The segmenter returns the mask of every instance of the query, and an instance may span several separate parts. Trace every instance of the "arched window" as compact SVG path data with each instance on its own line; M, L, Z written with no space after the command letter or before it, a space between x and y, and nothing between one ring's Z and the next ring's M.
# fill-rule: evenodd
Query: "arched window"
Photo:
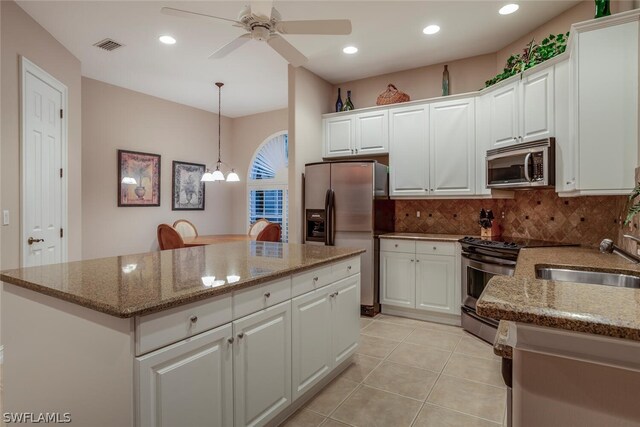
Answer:
M264 141L256 151L249 167L247 184L248 194L248 222L249 226L262 218L280 224L282 228L282 242L288 242L288 222L287 218L288 202L288 136L286 131L282 131L271 136Z

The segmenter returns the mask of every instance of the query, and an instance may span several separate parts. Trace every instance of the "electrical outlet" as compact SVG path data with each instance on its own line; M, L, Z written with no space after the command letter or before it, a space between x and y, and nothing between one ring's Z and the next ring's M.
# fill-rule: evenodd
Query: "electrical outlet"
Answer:
M419 211L416 212L416 217L419 218L420 218L421 214L421 212Z
M9 211L10 210L3 210L3 225L9 225L10 220Z

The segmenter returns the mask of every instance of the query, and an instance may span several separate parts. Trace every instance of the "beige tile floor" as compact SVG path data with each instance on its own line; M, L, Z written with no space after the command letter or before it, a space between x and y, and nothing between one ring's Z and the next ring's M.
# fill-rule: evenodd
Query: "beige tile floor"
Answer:
M281 425L288 427L404 427L500 427L505 420L506 391L500 373L500 359L494 355L490 345L465 332L461 328L379 314L375 319L361 318L361 345L352 365L302 408Z

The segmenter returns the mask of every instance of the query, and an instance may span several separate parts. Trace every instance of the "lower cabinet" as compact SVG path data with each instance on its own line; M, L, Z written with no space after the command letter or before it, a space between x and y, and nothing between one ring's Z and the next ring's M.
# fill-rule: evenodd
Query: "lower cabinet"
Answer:
M360 284L361 276L358 274L334 283L331 287L332 302L331 325L333 341L332 348L333 367L337 366L356 352L359 343L360 319Z
M388 252L382 251L380 253L381 303L391 305L411 308L415 308L415 281L416 273L414 265L415 253Z
M135 366L140 390L136 425L143 427L204 426L227 427L233 425L233 378L232 337L232 325L228 324L166 347L135 359Z
M455 261L454 257L437 255L418 255L416 258L416 279L415 284L416 308L426 310L450 314L457 314L459 307L454 303L455 287L455 272L454 274Z
M291 302L288 301L232 322L236 343L233 359L234 364L235 426L252 426L263 425L291 403Z

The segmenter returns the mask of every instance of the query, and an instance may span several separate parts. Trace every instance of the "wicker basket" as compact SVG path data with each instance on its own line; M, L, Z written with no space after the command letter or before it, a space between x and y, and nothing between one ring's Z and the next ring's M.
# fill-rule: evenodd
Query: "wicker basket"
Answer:
M378 96L376 103L378 105L386 105L405 102L409 101L410 99L409 95L403 92L398 90L393 84L388 84L387 89Z

